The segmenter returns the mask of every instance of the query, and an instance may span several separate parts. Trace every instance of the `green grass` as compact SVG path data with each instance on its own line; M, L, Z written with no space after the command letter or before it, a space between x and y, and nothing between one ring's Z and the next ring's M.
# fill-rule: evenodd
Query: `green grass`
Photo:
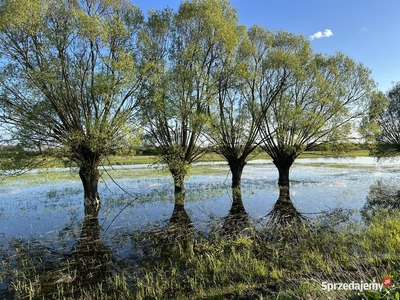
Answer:
M321 151L307 151L303 153L298 157L301 158L310 158L329 157L364 157L369 156L369 150L351 150L353 151L346 152L339 155L334 154L329 152Z
M384 298L386 292L394 297L399 290L395 287L388 288L381 292L366 291L361 293L346 291L323 291L321 282L364 282L381 281L384 276L391 276L394 282L400 281L400 242L400 213L390 218L386 214L378 217L366 227L353 223L349 223L339 229L332 226L315 224L314 231L310 231L308 227L286 228L278 234L278 238L271 241L268 231L258 232L253 236L243 236L232 239L220 236L212 240L197 241L189 251L185 251L179 244L169 245L168 252L170 259L164 264L158 264L156 269L151 267L152 262L137 275L137 284L142 288L135 291L138 299L145 299L150 294L159 299L170 297L174 299L224 299L234 295L243 297L251 295L255 299L365 299L391 299ZM157 256L158 248L151 253Z
M109 158L111 164L119 165L140 164L152 164L159 159L155 156L113 156ZM330 152L320 151L306 151L298 157L301 158L309 158L332 157L338 157ZM213 153L208 153L201 158L200 161L205 162L220 162L225 160L221 156ZM369 156L369 150L354 150L344 153L340 156L344 157L348 157ZM262 152L254 156L250 156L249 160L262 159L271 159L266 153Z
M157 156L156 156L155 156L135 155L137 156L110 156L108 160L108 161L105 162L105 165L126 165L141 164L145 164L150 165L155 163L159 160Z
M159 163L159 157L148 155L134 155L130 156L112 155L102 162L104 166L114 165L132 165L136 164L151 165ZM61 159L46 155L48 156L38 158L40 162L32 164L35 168L54 168L75 167L77 166L65 158ZM306 151L299 156L299 158L307 158L330 157L338 157L330 152L320 151ZM208 153L201 157L200 162L221 162L226 161L220 155L213 153ZM369 154L368 150L353 150L342 154L343 157L347 157L368 156ZM251 155L247 160L264 159L271 159L265 152L261 152L256 155ZM9 159L3 155L0 159ZM8 166L8 164L4 164L4 168Z
M84 247L76 247L73 255L63 259L58 255L49 252L40 243L17 241L11 244L8 263L2 258L3 268L12 278L10 286L16 298L23 299L137 299L231 299L238 296L247 299L398 299L400 274L400 212L386 210L364 225L349 222L338 227L328 222L314 222L312 231L307 224L276 228L266 228L251 231L246 235L229 236L217 234L206 236L198 235L187 227L182 228L171 226L163 229L141 230L131 233L130 237L142 254L139 260L114 261L109 255L106 244L100 240L86 241ZM322 289L322 282L380 282L384 276L390 276L395 284L380 291L327 291ZM106 272L103 280L94 280L97 268ZM97 249L96 255L78 252L93 248ZM73 280L77 271L88 280Z
M112 176L114 179L130 177L139 178L144 178L164 176L170 176L169 171L157 164L158 158L155 156L112 156L104 164L105 166L112 165L127 165L142 164L144 168L136 169L123 168L115 169L109 169L105 170L100 167L100 172L105 179L108 179L108 175ZM78 172L74 168L64 171L53 170L53 168L58 168L65 167L65 161L57 161L53 159L48 159L49 164L45 167L38 169L39 174L24 173L23 175L7 177L7 182L17 182L23 185L27 185L69 180L79 180ZM193 165L189 170L188 178L192 175L217 174L228 174L229 170L228 166L219 155L213 154L206 154L201 161L206 162L221 162L221 164L215 165ZM327 152L314 151L304 153L300 158L332 157ZM367 156L369 151L361 150L355 150L347 154L347 157ZM251 160L260 159L270 159L265 153L261 153L256 156L251 158ZM328 167L343 168L347 168L349 165L331 164ZM327 164L313 163L311 162L306 165L318 167ZM370 168L368 165L364 168Z
M158 161L158 158L155 156L111 156L109 159L111 165L119 165L142 164L152 164ZM332 157L339 157L329 152L321 151L306 151L299 156L299 158L309 158ZM203 156L199 161L204 162L221 162L225 161L224 158L219 155L212 153L208 153ZM347 153L343 153L340 157L350 157L369 156L369 150L353 150ZM250 156L248 160L265 159L271 159L266 153L262 152L254 156Z

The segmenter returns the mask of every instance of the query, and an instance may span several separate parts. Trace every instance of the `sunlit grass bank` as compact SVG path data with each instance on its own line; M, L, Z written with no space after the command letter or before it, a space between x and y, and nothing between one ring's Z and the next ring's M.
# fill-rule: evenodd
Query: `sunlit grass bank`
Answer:
M41 184L45 184L61 182L65 183L73 181L78 181L80 185L80 180L77 168L67 168L61 170L57 168L41 168L43 169L38 169L33 172L27 172L17 176L6 176L0 179L0 184L16 184L19 186L31 186ZM140 179L161 178L170 178L170 172L161 166L153 165L145 165L141 168L126 168L122 167L118 168L108 167L100 167L99 170L101 175L100 184L106 182L117 181L122 178ZM207 175L226 174L228 175L229 169L227 165L221 164L216 165L198 165L191 167L186 178L188 179L195 175Z
M400 212L387 210L379 213L366 224L351 222L338 224L332 219L327 218L308 223L274 228L244 228L244 234L229 235L217 228L208 237L196 232L190 225L186 226L170 224L166 227L130 232L129 237L133 242L132 256L123 261L115 259L102 241L93 239L88 245L82 240L70 249L65 248L53 249L39 242L15 240L10 243L8 254L2 253L3 277L10 277L10 290L17 299L361 299L398 299L400 275ZM381 283L384 277L391 277L393 284L378 291L368 290L358 291L336 290L327 291L322 283Z
M139 155L135 156L114 156L110 157L109 162L111 164L129 165L130 164L151 164L157 162L158 158L155 156L146 156ZM330 152L322 151L307 151L301 154L299 158L310 158L329 157L333 157L338 156ZM348 152L340 154L345 157L352 157L369 156L369 150L353 150ZM209 153L203 156L200 160L204 162L219 161L225 161L222 157L216 154ZM271 159L266 153L262 152L248 158L251 160L260 159Z
M103 165L99 168L104 180L110 177L116 179L128 176L135 178L139 178L159 176L170 176L170 173L159 163L159 159L155 156L111 156L108 160L104 161ZM43 164L33 172L25 172L16 176L1 176L0 180L26 182L28 185L59 180L79 180L78 169L74 166L66 164L66 161L52 159L48 158L46 163ZM213 154L206 154L200 162L190 167L188 175L203 175L228 173L229 169L227 165L220 156ZM302 154L299 158L310 158L333 157L329 153L321 151L315 151ZM346 153L346 157L357 157L368 156L368 151L364 150L356 150ZM262 153L250 158L251 160L270 159L266 154ZM129 166L131 165L142 165L142 167L133 169L123 166ZM315 163L309 162L309 166L321 166L321 163ZM342 166L336 163L329 166L338 168ZM348 165L341 165L344 167L348 167ZM59 171L61 167L64 171ZM202 162L207 164L201 164Z
M160 161L159 157L152 155L111 155L101 162L103 166L117 165L134 165L138 164L149 165L155 165ZM38 156L37 161L30 166L36 168L53 168L76 167L75 165L65 158L61 159L51 155L51 154L46 153L42 156ZM323 151L307 151L302 153L299 158L310 158L333 157L337 157L338 155L331 152ZM223 162L224 160L221 156L214 153L207 153L200 158L200 162ZM352 157L369 156L369 151L367 150L353 150L340 154L341 157ZM10 160L9 153L2 153L0 156L0 161L2 168L9 168L11 161L7 163ZM265 152L258 152L257 154L248 156L248 160L263 159L271 159Z

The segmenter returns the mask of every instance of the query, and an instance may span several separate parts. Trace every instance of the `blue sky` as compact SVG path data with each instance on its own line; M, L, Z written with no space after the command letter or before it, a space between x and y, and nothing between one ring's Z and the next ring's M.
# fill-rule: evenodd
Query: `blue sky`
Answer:
M355 60L362 63L372 71L372 77L378 84L379 89L385 92L392 86L392 82L400 81L400 0L338 0L334 1L320 0L281 0L277 1L261 0L231 0L232 6L236 8L239 16L239 23L249 27L255 24L260 25L267 29L276 30L282 29L296 34L300 34L310 38L314 51L329 54L341 51ZM131 0L146 13L148 9L153 8L161 9L168 6L176 10L182 0Z

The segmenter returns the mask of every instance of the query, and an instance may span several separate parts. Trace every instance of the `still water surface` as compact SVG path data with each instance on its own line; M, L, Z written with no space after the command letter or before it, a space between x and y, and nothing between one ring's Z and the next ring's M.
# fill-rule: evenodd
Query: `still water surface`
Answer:
M78 235L84 218L82 189L79 177L70 175L71 170L59 169L60 177L48 176L44 172L34 171L29 176L4 182L0 187L0 240L7 240L11 238L32 239L47 241L72 239ZM336 208L359 209L364 205L371 186L380 181L396 185L400 180L400 161L392 160L378 163L375 159L367 157L340 159L328 158L298 159L291 170L291 198L298 211L310 216L320 212ZM123 236L124 232L165 223L171 216L174 206L172 181L169 175L155 172L155 175L144 177L136 174L137 170L149 167L144 165L122 166L110 171L113 175L124 170L124 174L116 179L118 186L104 174L104 179L100 185L100 194L102 198L102 205L99 215L99 224L101 228L101 237L113 247L114 236ZM210 174L194 175L188 178L185 185L187 191L185 208L197 228L205 232L209 223L227 215L232 203L232 196L230 187L231 179L227 166L223 163L209 163ZM270 160L256 160L248 163L244 171L242 181L242 196L245 209L253 220L263 220L278 198L277 179L277 172ZM122 254L124 250L118 246Z

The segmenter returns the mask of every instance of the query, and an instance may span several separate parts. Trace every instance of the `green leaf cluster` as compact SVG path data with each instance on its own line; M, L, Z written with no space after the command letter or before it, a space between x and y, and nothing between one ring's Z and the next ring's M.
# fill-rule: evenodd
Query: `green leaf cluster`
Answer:
M144 19L140 9L126 1L120 0L40 1L2 1L0 8L1 20L0 37L1 75L0 86L2 93L2 117L11 126L15 127L15 138L21 141L27 146L41 143L46 147L58 147L63 149L65 155L79 164L93 157L96 164L109 154L134 147L140 134L129 122L136 110L142 81L145 75L142 71L136 48L138 32L143 25Z

